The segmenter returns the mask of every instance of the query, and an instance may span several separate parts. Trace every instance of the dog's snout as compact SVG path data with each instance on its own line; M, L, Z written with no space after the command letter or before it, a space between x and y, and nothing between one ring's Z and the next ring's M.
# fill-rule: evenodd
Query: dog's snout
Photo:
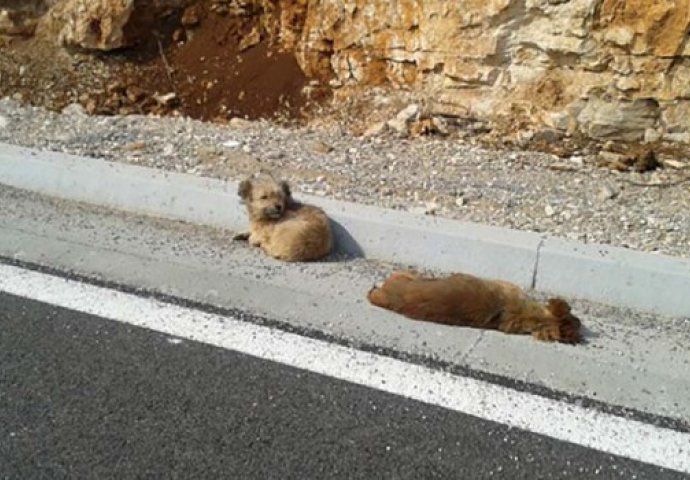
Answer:
M282 212L283 206L282 204L275 204L274 207L277 212Z

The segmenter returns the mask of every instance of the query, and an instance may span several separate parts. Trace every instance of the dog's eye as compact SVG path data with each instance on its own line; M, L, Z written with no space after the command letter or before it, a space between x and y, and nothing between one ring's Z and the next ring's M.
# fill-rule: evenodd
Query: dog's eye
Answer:
M267 195L263 195L261 196L260 197L261 200L265 200L269 197Z

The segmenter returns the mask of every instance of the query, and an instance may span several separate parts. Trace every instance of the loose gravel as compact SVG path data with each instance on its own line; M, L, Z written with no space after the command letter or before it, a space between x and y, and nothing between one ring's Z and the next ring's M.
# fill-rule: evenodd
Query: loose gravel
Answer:
M184 118L132 116L87 117L79 106L73 104L61 114L22 105L7 98L0 100L0 142L94 157L204 176L238 179L265 169L292 182L294 191L379 206L537 232L592 243L599 243L690 258L690 181L684 182L690 170L665 170L643 174L616 172L596 167L588 156L579 156L563 159L547 154L519 151L492 151L472 145L471 140L425 137L410 140L389 135L356 138L341 128L288 127L264 121L233 120L227 125L205 123ZM635 183L656 183L662 186L646 187ZM687 166L687 159L678 159Z

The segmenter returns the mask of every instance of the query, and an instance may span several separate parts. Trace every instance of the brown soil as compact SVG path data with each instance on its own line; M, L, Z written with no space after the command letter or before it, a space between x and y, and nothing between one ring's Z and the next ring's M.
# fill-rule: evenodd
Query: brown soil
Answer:
M209 0L196 5L192 11L170 13L163 22L156 21L159 31L150 31L151 20L140 16L128 32L141 40L136 47L117 52L94 54L67 52L44 39L15 37L0 42L0 96L18 95L24 100L54 109L60 109L70 103L79 101L90 113L111 114L146 113L181 114L204 120L220 120L238 116L249 118L300 118L311 105L327 97L326 90L308 99L302 93L308 81L291 53L281 51L273 41L271 33L264 30L257 15L244 16L214 13L210 8L213 2Z

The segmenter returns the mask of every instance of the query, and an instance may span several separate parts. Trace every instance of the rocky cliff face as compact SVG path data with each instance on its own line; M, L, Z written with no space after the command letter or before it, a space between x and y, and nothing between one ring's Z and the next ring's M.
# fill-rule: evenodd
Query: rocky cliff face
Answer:
M378 85L417 92L434 113L485 118L507 117L519 125L553 129L600 139L635 141L663 139L690 143L690 1L684 0L276 0L216 0L213 4L226 15L257 15L264 31L285 49L293 52L307 76L346 92ZM41 21L46 31L61 43L91 49L107 50L136 44L137 33L152 27L141 28L143 18L152 23L167 11L185 8L195 0L60 0Z
M337 86L387 84L427 92L434 109L442 112L490 117L498 115L517 116L536 124L599 138L613 138L635 141L663 136L675 140L690 141L690 49L688 33L690 26L690 3L686 0L463 0L387 1L345 0L309 2L297 53L303 68L310 75L335 79Z

